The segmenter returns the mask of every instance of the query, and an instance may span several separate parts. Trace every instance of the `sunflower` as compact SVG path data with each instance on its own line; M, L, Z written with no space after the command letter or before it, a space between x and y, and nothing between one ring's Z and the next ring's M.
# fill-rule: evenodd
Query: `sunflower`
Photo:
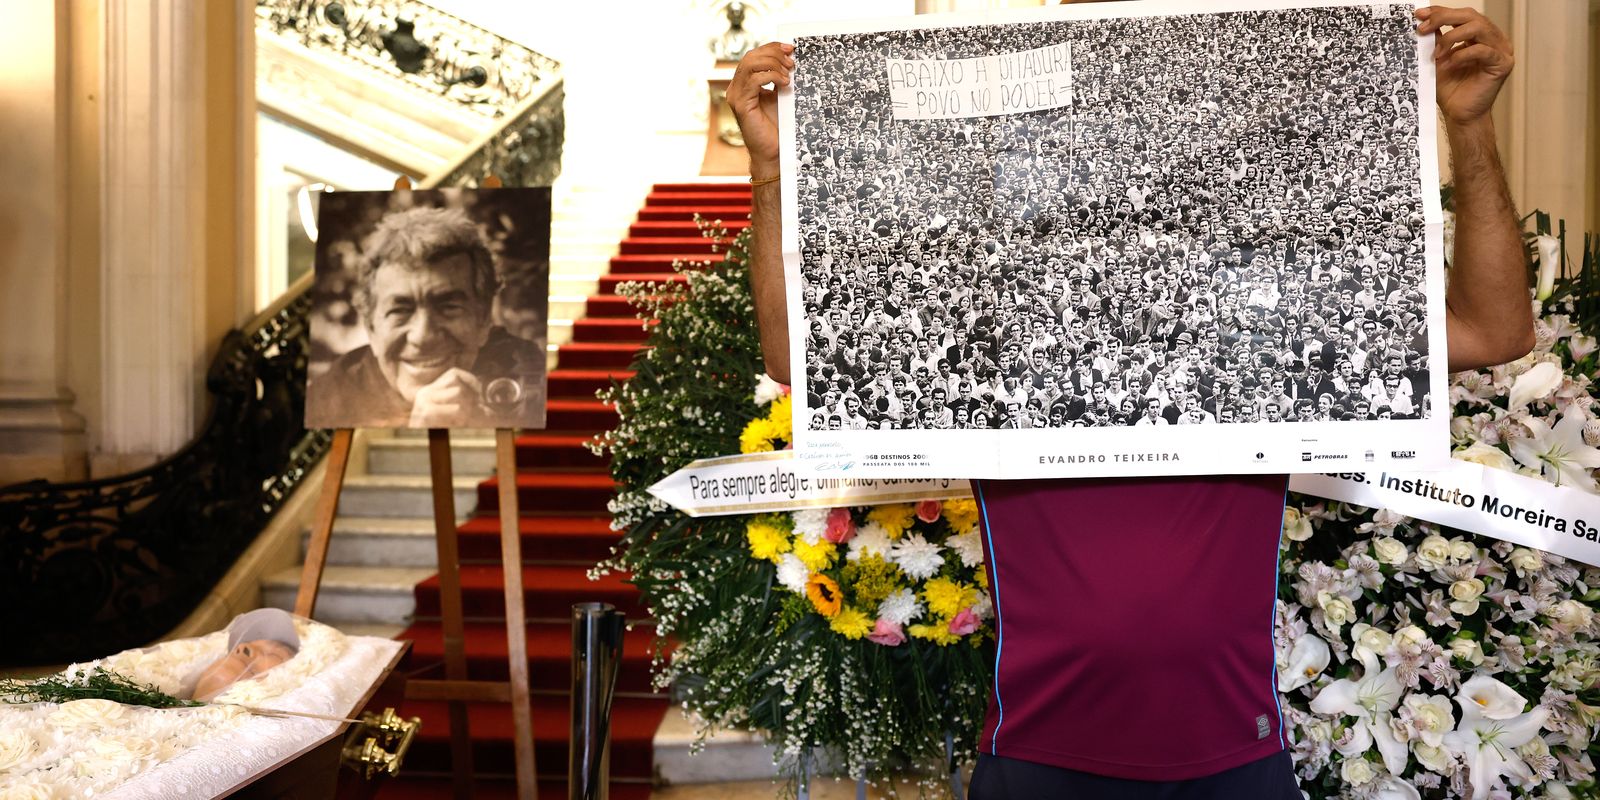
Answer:
M816 610L825 617L831 618L839 614L842 603L842 596L840 588L835 580L823 574L817 573L811 576L806 585L807 596Z

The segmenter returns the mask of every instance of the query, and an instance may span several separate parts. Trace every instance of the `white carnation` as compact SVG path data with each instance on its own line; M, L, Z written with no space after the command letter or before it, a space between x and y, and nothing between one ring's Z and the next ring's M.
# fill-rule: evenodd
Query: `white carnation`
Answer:
M921 534L909 534L891 548L891 559L910 577L916 580L925 580L934 576L943 565L944 560L940 553L940 546L926 541Z
M810 570L799 558L792 553L786 553L781 555L777 563L776 577L780 584L791 591L800 594L804 594L806 584L810 575Z
M823 508L821 509L804 509L793 513L794 534L813 546L821 541L826 530L828 515L831 509Z
M887 556L893 543L886 530L879 524L875 522L869 522L858 527L854 538L849 541L847 559L851 561L859 560L863 555Z
M757 377L754 398L757 405L766 405L785 394L786 387L764 373Z
M909 589L900 589L881 601L878 611L878 618L897 625L905 625L922 614L923 608L913 591Z
M956 553L965 567L972 568L978 567L984 563L983 547L981 537L978 531L975 529L970 532L949 537L945 542L946 546Z

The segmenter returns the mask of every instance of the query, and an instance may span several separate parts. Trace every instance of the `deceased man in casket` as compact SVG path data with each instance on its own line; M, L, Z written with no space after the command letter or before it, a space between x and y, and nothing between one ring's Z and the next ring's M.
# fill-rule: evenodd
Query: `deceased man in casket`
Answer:
M189 797L218 796L320 743L337 731L337 719L351 715L401 646L392 640L345 636L333 628L274 609L261 609L237 617L227 630L195 638L173 640L70 667L43 680L0 684L0 798L28 800L71 797L136 798L170 797L180 785ZM192 706L154 707L188 700ZM321 717L282 716L277 711ZM55 694L37 688L49 685Z

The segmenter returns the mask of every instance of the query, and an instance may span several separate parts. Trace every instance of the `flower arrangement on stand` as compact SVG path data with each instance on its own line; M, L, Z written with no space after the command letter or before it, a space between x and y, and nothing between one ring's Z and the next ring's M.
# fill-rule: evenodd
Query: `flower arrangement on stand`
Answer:
M608 392L623 421L596 445L610 451L620 491L611 506L619 528L627 531L616 557L600 568L629 571L654 615L663 646L658 662L657 685L672 689L705 732L724 727L760 731L773 743L792 787L809 773L825 771L868 780L905 776L921 779L932 792L943 792L951 765L972 762L992 667L993 645L975 503L967 499L857 508L822 508L750 517L689 518L654 499L645 488L696 458L786 448L791 437L789 395L762 374L744 258L745 239L740 236L720 263L687 272L688 281L662 295L658 287L623 287L649 315L661 319L631 381Z

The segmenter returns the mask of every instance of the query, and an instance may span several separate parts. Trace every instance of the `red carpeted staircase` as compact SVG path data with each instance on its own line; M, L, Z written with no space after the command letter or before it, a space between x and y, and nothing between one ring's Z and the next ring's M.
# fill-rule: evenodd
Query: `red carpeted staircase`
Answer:
M716 259L693 218L721 219L731 234L747 226L750 196L747 183L722 184L657 184L652 190L581 319L575 320L572 341L560 347L557 367L549 374L548 428L517 437L518 488L534 726L541 798L565 798L569 716L571 604L597 600L615 604L633 623L647 620L636 590L618 575L588 581L587 570L608 554L620 535L610 529L607 503L614 491L606 460L589 453L583 443L615 424L614 410L595 398L595 391L631 376L628 367L647 335L632 306L614 292L622 281L681 281L671 263ZM503 589L499 559L497 481L492 478L479 485L477 513L459 527L467 658L472 679L504 679L507 671ZM651 627L642 624L627 634L612 720L611 797L615 800L646 800L651 792L654 736L668 705L664 694L650 694ZM385 786L380 798L449 797L449 730L445 703L407 701L401 713L424 720L399 778ZM511 714L508 705L472 703L470 713L478 797L512 797L513 750ZM438 579L436 575L416 586L416 621L397 638L414 640L413 650L402 670L415 677L443 677Z

